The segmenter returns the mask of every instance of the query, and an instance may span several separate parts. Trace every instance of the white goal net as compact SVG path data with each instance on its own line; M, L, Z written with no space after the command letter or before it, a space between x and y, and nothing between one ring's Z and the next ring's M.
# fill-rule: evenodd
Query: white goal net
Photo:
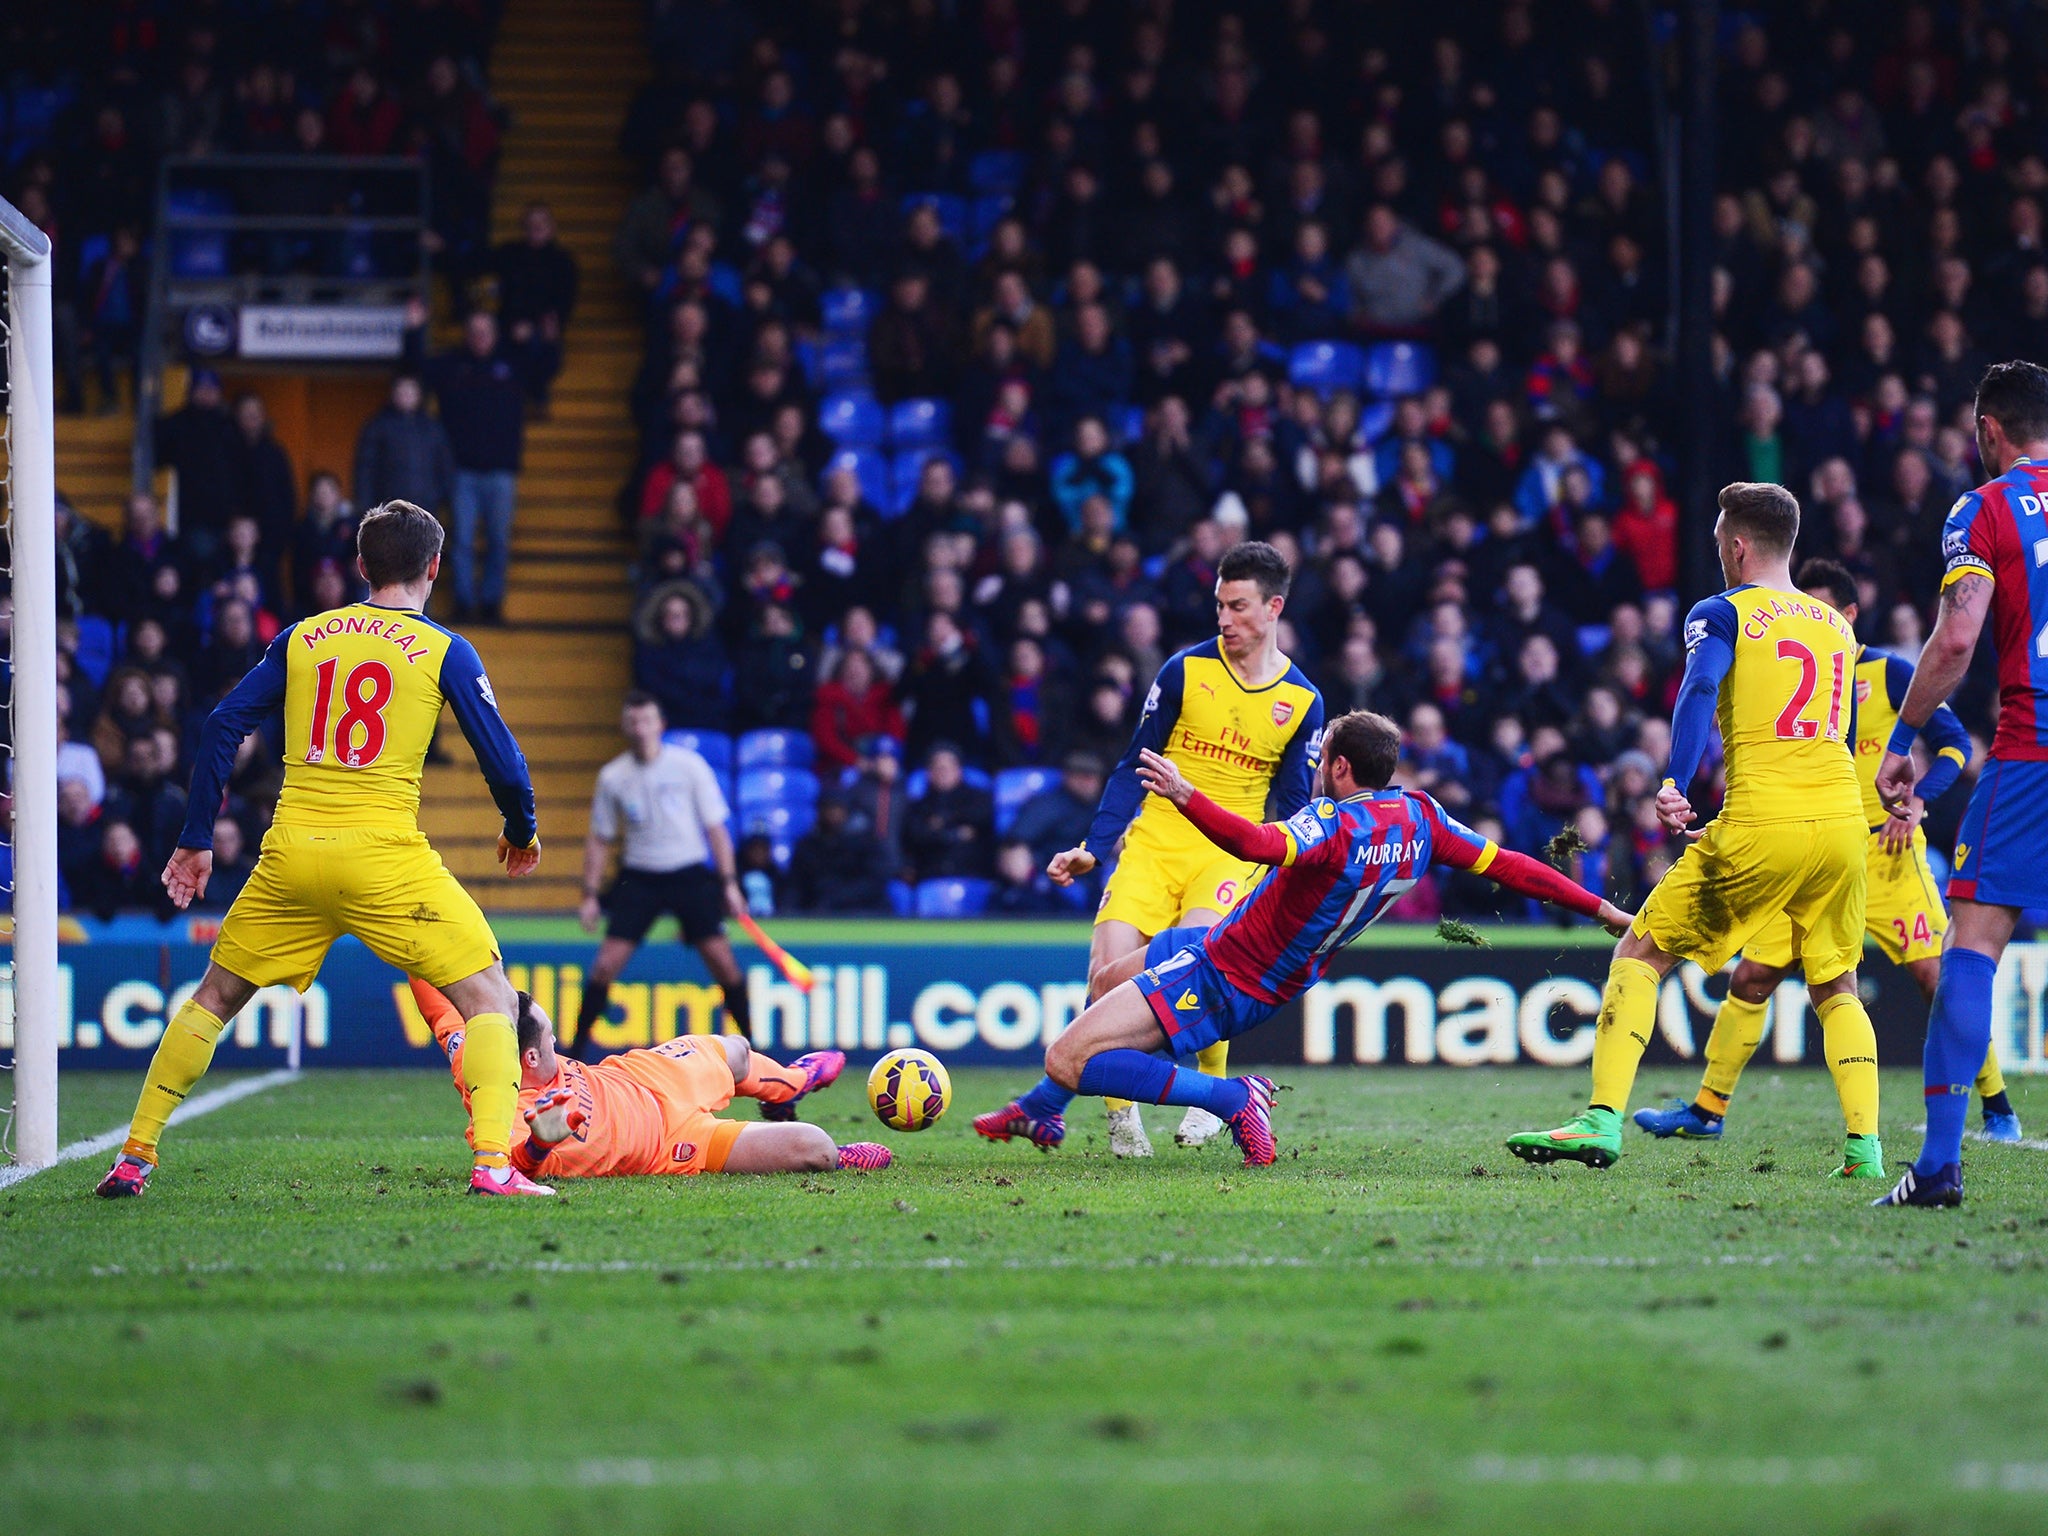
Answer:
M0 609L0 704L0 763L11 798L11 817L0 816L0 872L12 918L10 947L0 966L0 1158L33 1167L51 1163L57 1154L57 1003L55 459L49 241L17 209L0 199L0 482L0 577L7 594Z

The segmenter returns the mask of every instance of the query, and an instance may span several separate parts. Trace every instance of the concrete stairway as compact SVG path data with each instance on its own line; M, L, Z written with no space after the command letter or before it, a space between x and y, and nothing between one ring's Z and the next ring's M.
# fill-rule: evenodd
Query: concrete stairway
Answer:
M443 742L454 763L429 767L423 798L422 828L488 911L571 909L577 904L582 843L595 770L622 747L616 725L619 700L630 676L630 548L614 512L614 494L631 469L636 444L626 398L642 349L638 308L614 274L610 240L635 188L629 166L615 151L616 132L631 94L648 72L639 0L583 0L572 8L537 0L510 0L492 66L493 90L512 114L496 191L496 239L515 238L527 202L547 201L581 267L581 291L548 421L530 424L518 499L506 628L471 630L506 718L518 735L533 769L545 850L541 869L526 881L507 883L495 867L496 814L459 732L444 728Z

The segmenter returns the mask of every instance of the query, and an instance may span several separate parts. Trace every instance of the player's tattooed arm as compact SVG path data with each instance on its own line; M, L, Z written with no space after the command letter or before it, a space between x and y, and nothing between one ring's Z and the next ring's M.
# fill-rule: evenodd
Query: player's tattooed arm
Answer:
M1994 587L1990 577L1966 565L1942 589L1935 627L1925 644L1899 712L1899 725L1876 774L1876 789L1882 801L1896 813L1907 805L1916 780L1906 733L1919 731L1961 682L1968 669L1989 610Z

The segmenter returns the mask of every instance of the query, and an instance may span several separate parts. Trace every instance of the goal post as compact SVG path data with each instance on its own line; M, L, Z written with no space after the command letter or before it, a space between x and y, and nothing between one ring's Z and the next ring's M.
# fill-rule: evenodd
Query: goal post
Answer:
M10 549L13 609L9 650L13 806L12 1003L14 1046L12 1156L30 1168L54 1163L58 1147L57 1078L59 978L57 940L57 789L54 371L52 346L51 247L45 235L12 205L0 199L0 266L5 273L6 329L5 473L0 479L0 508Z

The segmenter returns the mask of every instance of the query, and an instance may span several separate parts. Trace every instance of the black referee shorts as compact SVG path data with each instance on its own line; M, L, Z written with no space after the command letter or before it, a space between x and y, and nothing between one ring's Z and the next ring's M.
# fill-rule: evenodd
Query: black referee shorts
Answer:
M640 943L660 916L672 913L679 923L683 942L693 945L722 934L725 911L722 880L709 864L698 864L660 873L623 868L606 895L604 904L608 915L606 937Z

